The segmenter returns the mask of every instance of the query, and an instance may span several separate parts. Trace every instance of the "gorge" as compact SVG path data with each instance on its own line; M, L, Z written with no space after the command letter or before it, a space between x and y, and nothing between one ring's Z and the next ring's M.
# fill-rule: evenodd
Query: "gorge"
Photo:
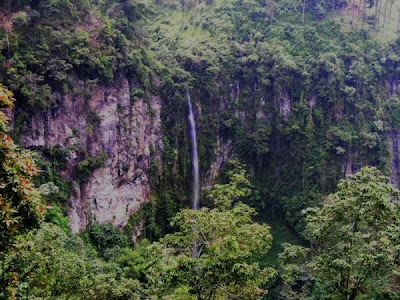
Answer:
M81 25L71 30L67 12L64 19L54 23L47 39L44 34L42 20L48 20L59 13L49 11L44 4L38 7L41 15L37 21L28 7L10 8L9 21L27 18L24 22L15 23L12 31L23 36L37 36L33 41L24 40L19 49L5 53L6 62L2 70L2 81L9 82L19 101L14 114L14 134L22 146L44 152L44 161L50 159L54 170L69 186L67 207L74 232L83 230L89 222L110 222L122 228L127 224L131 213L137 213L150 198L157 198L156 223L168 232L168 220L178 209L189 205L191 192L194 207L198 207L197 201L199 186L210 187L227 161L235 156L245 163L265 202L287 215L291 225L298 226L297 210L308 206L321 195L333 191L338 180L366 165L376 165L396 182L398 150L396 146L397 110L397 54L398 44L389 41L384 51L374 35L374 29L363 33L361 24L349 33L347 25L329 17L314 21L311 14L308 24L296 23L297 10L281 11L274 17L290 20L291 25L268 26L273 12L261 4L244 5L219 3L195 5L188 2L181 9L178 4L166 3L138 8L135 4L118 4L113 8L99 5L99 15L89 13L92 8L82 6L74 17ZM192 96L199 100L198 128L185 116ZM37 48L42 57L53 55L52 60L44 64L28 62L30 51ZM140 36L124 27L127 21L133 29L146 28L147 32ZM157 16L152 23L145 19L149 15ZM346 15L346 10L338 7L336 13ZM386 20L395 24L395 14ZM229 26L216 22L222 17ZM63 33L66 38L59 39L56 32ZM177 44L181 50L172 55ZM183 126L187 126L191 139L187 135ZM293 210L292 202L301 205ZM314 12L314 4L310 4L310 13ZM200 162L197 168L196 154Z
M230 299L325 300L329 291L344 284L330 281L351 273L340 269L359 264L357 258L368 260L383 253L382 270L366 271L348 279L348 286L366 274L382 274L395 268L393 255L360 239L358 253L347 242L363 237L363 225L388 238L388 251L398 244L390 239L397 236L396 230L390 231L397 221L392 204L400 179L400 2L392 0L306 0L62 0L0 0L0 140L4 139L0 153L0 229L16 236L4 241L0 248L0 281L8 282L7 291L0 288L0 299L29 299L30 295L47 299L89 299ZM13 208L15 187L1 187L26 182L28 188L16 194L15 199L25 195L34 202L40 198L42 216L27 220L26 231L17 228L26 215ZM365 280L372 284L391 283L375 291L360 281L359 299L396 299L398 276ZM346 263L335 265L340 271L331 271L333 264L319 265L317 270L305 263L319 251L309 251L313 245L322 252L342 247L354 251L346 258L338 251L328 255L341 257ZM359 236L346 228L360 206L366 211ZM39 285L46 271L31 277L27 270L35 270L39 260L50 267L48 285ZM331 300L350 299L352 291L337 291ZM60 277L69 278L76 290L61 286ZM365 203L365 198L388 211L375 211ZM384 219L381 224L370 223L375 213ZM15 220L5 215L7 210L18 212ZM368 197L357 199L359 190L369 192ZM334 219L334 207L344 219ZM77 260L78 270L67 264ZM14 268L22 282L13 279ZM337 241L339 233L343 233L343 244ZM342 200L342 206L328 205ZM371 241L381 246L381 239ZM331 277L321 272L329 269ZM7 164L10 158L18 161Z

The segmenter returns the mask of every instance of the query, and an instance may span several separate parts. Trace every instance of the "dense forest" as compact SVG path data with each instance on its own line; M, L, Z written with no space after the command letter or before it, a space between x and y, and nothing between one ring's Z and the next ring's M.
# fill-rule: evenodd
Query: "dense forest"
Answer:
M0 0L0 299L226 299L329 300L400 299L400 182L400 2L395 0L10 0Z

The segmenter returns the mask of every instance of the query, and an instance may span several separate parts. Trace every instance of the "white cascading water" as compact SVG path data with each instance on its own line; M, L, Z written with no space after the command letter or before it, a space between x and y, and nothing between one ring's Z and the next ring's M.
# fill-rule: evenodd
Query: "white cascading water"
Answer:
M199 171L198 151L197 146L197 134L195 117L193 111L190 94L188 90L187 96L189 115L188 114L190 135L192 146L192 157L191 161L192 163L193 183L193 187L192 204L194 210L199 210L199 196L200 192Z

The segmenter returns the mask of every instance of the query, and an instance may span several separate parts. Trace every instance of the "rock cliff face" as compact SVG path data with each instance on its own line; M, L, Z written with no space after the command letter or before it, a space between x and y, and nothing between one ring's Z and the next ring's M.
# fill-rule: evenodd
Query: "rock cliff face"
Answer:
M73 189L70 199L70 225L74 233L83 229L90 221L101 222L111 222L118 226L125 226L131 212L139 209L140 205L148 199L151 192L149 180L149 172L151 167L156 171L161 165L162 138L160 114L163 103L159 97L154 96L149 100L129 97L132 84L125 78L119 78L111 86L105 87L96 85L88 86L81 82L74 83L74 92L69 93L63 97L59 96L59 106L55 106L50 110L36 115L23 124L19 143L24 147L38 149L52 149L57 146L64 150L66 154L67 165L61 175L73 182ZM88 166L90 175L86 178L81 179L84 166ZM89 164L93 161L98 163L94 167Z
M206 174L203 186L203 189L210 190L215 180L218 176L224 164L233 158L233 148L231 140L225 141L219 137L217 139L217 143L215 151L215 161L213 161L209 169Z
M131 98L131 90L135 89L135 83L121 76L111 86L89 85L79 81L73 82L74 90L62 96L56 95L58 104L48 111L34 115L21 126L19 142L23 147L41 150L50 150L58 147L65 153L66 165L60 175L72 182L73 187L70 199L70 225L74 233L84 229L89 222L111 222L117 226L122 227L126 225L131 212L138 210L142 204L148 200L151 194L150 173L161 171L161 155L163 148L163 135L161 129L161 119L162 99L154 95L148 99ZM203 189L210 189L224 164L234 156L234 141L218 137L215 149L215 158L203 179ZM386 136L391 142L392 157L391 166L391 181L398 187L400 175L400 132L393 130ZM284 118L288 118L292 112L292 103L289 95L285 90L281 96L275 98L276 111ZM347 148L342 163L342 176L358 171L353 165L357 158ZM263 96L255 114L256 119L266 121L273 117L273 112L269 112L264 109L266 100ZM238 101L240 94L240 83L231 84L231 99L234 103ZM249 112L237 109L235 113L237 118L244 122ZM317 105L317 97L313 95L309 101L311 109ZM229 106L229 100L225 98L220 107L221 112ZM85 166L89 171L88 176L84 176Z

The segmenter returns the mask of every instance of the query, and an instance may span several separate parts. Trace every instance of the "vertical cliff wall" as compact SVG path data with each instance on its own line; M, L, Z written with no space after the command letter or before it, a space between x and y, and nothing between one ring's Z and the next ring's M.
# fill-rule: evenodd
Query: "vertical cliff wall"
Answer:
M94 85L90 86L78 81L74 84L74 91L58 97L58 104L46 112L35 115L21 125L19 140L24 147L42 150L58 148L63 150L66 156L66 164L61 172L62 176L72 182L73 187L70 199L70 226L74 232L84 229L88 222L111 222L118 226L124 226L127 222L130 213L136 210L148 199L151 192L149 177L150 168L161 168L161 152L163 147L160 115L162 104L160 97L153 96L148 99L133 97L130 94L132 83L126 78L121 77L108 87Z

